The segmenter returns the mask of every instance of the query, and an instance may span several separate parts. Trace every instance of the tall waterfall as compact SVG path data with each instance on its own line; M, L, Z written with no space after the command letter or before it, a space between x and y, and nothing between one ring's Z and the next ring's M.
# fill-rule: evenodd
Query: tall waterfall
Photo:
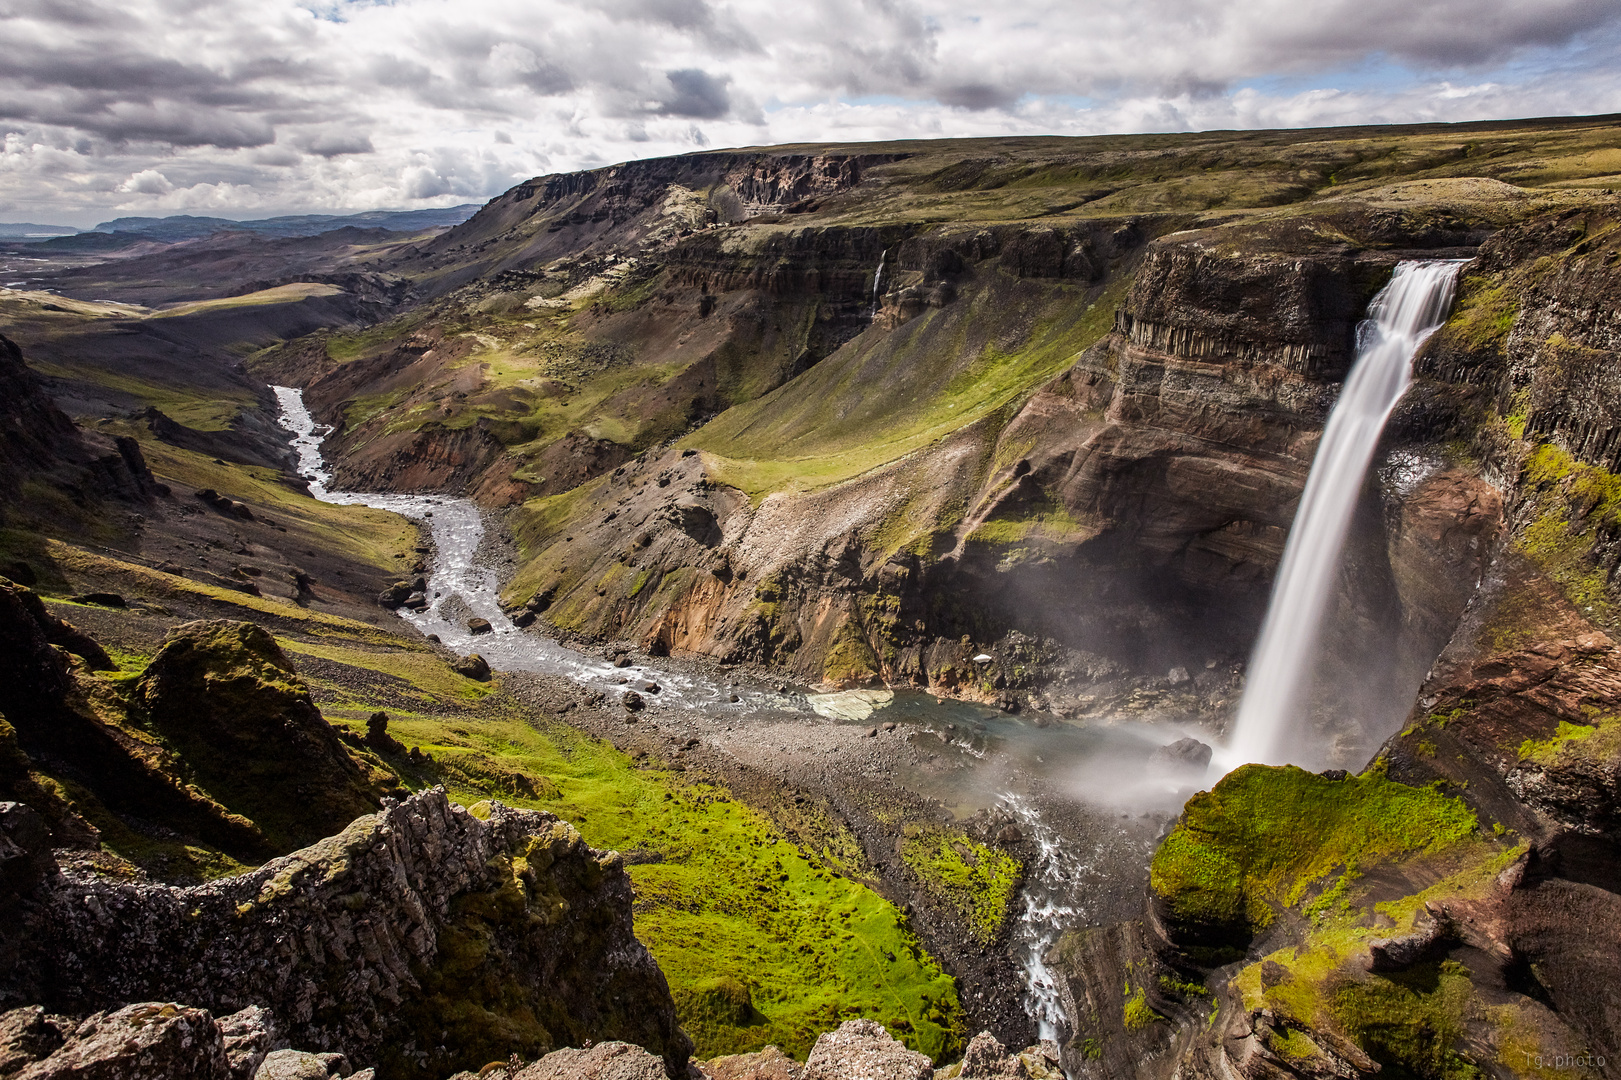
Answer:
M1290 533L1249 673L1229 749L1218 757L1227 769L1248 762L1279 763L1289 755L1283 736L1297 725L1326 611L1338 577L1342 551L1367 469L1388 417L1410 384L1410 364L1421 343L1444 321L1452 302L1459 261L1400 262L1387 286L1373 299L1367 318L1358 327L1356 360L1324 430Z
M881 296L881 287L887 256L887 248L881 254L880 261L876 269L871 294L871 312L875 316L879 307Z

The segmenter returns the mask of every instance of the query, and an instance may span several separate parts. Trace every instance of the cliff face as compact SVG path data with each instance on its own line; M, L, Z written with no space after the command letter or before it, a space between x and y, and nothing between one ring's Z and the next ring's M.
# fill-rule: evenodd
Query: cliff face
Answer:
M83 1013L129 1001L180 1000L223 1015L254 1004L269 1010L282 1034L300 1047L342 1052L357 1061L377 1062L380 1076L448 1075L517 1052L529 1057L587 1040L622 1038L661 1054L672 1077L680 1074L692 1046L678 1026L664 976L632 932L631 886L617 855L590 850L570 826L550 815L484 804L462 811L438 789L358 819L340 834L242 875L190 888L115 881L52 865L21 901L21 916L6 933L20 939L5 978L5 1001L42 1003L48 1010Z
M1420 1075L1533 1075L1537 1060L1613 1076L1621 1014L1615 943L1621 940L1617 774L1621 761L1613 718L1621 692L1616 645L1558 595L1553 583L1525 559L1505 555L1427 683L1405 730L1389 741L1372 767L1357 777L1248 766L1193 799L1155 857L1149 909L1142 923L1073 937L1059 950L1078 1030L1067 1059L1080 1075L1324 1077L1399 1068ZM1135 1024L1130 999L1115 990L1121 970L1135 972L1143 987Z
M894 283L870 329L785 387L719 418L662 455L643 454L563 498L532 503L516 519L528 564L508 594L568 629L670 649L778 664L811 681L851 685L885 680L1078 714L1099 683L1221 667L1187 706L1213 708L1232 693L1224 681L1256 627L1323 421L1351 358L1354 326L1396 258L1345 243L1300 248L1263 234L1236 252L1224 236L1182 232L1142 247L1147 228L1117 224L1070 231L988 230L952 238L914 237L889 250ZM1389 694L1356 692L1350 712L1394 722L1457 618L1499 524L1499 497L1468 471L1427 469L1415 482L1369 487L1360 516L1342 622L1356 631L1328 643L1367 686L1389 686ZM991 408L930 423L923 403L1004 378L1003 354L1058 372L1032 393L1008 395ZM805 492L758 467L759 456L853 478ZM998 659L982 676L967 659L984 648ZM1323 699L1344 698L1345 680L1318 688ZM1361 733L1364 754L1384 732ZM1396 651L1366 644L1397 636Z
M89 525L103 502L122 503L132 509L150 501L158 489L135 440L125 437L110 439L81 429L53 402L36 375L25 364L21 350L9 339L0 335L0 495L5 496L0 511L14 526L70 528L75 524ZM63 507L46 494L48 490L70 499L70 513L81 518L82 522L61 521Z
M1614 956L1621 937L1618 703L1614 594L1614 408L1607 381L1617 343L1613 213L1596 210L1544 217L1503 229L1465 270L1457 311L1418 359L1419 382L1392 422L1392 441L1420 451L1450 438L1453 467L1431 483L1453 522L1484 515L1485 575L1422 685L1406 723L1359 776L1248 767L1194 798L1155 856L1149 908L1139 923L1070 938L1060 951L1077 1030L1066 1060L1082 1075L1328 1077L1394 1069L1425 1076L1534 1074L1551 1066L1613 1076L1621 1021ZM1459 540L1458 528L1435 522L1392 546L1413 551L1393 562L1406 595L1436 576L1416 552ZM1135 1009L1131 982L1130 970L1147 975Z

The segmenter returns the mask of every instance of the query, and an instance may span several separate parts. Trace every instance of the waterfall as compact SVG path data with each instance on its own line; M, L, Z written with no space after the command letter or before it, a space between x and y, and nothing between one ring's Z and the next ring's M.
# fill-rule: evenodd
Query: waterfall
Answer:
M1288 755L1283 736L1296 725L1328 604L1338 577L1342 551L1366 472L1386 421L1410 383L1410 364L1421 343L1447 318L1460 261L1400 262L1387 286L1375 297L1357 332L1357 354L1352 370L1328 419L1289 536L1250 669L1229 749L1219 757L1226 769L1249 762L1280 763Z
M880 261L875 272L871 295L871 316L876 316L879 308L883 275L887 258L887 248L881 254Z

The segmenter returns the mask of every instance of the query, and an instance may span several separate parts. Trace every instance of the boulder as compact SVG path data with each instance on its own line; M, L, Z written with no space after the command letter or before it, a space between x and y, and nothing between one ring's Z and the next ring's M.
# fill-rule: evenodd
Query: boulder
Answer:
M639 711L645 707L645 702L641 695L633 690L625 690L621 698L621 702L625 709L632 712Z
M387 609L393 610L403 606L415 591L408 582L395 582L379 594L378 601L379 605Z
M807 1060L801 1080L932 1080L932 1061L924 1055L910 1050L893 1038L881 1024L870 1019L845 1020L837 1030L820 1035Z
M9 1080L189 1080L232 1080L220 1029L208 1011L170 1003L145 1002L90 1016L72 1028L55 1051L9 1075Z
M478 680L487 680L491 675L491 669L487 661L479 653L474 653L451 662L451 666L454 671L466 677Z
M376 810L380 796L312 701L309 690L272 636L256 624L229 620L189 622L174 629L135 686L135 696L153 726L182 757L191 778L232 811L254 821L283 852L341 831L351 820Z
M259 1067L278 1041L274 1018L266 1008L254 1005L218 1020L228 1065L232 1080L252 1080Z
M678 499L666 511L667 519L690 537L709 547L720 543L723 537L718 520L712 508L696 497L688 495Z
M512 1080L666 1080L665 1062L639 1047L622 1042L613 1041L598 1044L587 1049L570 1048L554 1051L518 1072Z
M487 619L476 617L468 620L466 625L471 633L475 635L479 635L492 633L494 629L492 625Z
M803 1067L772 1044L757 1052L725 1056L697 1063L697 1069L706 1080L800 1080Z
M253 1080L325 1080L329 1077L347 1077L352 1074L345 1055L333 1053L311 1053L288 1049L281 1049L268 1054L253 1076Z
M48 1057L62 1046L77 1025L76 1021L63 1017L48 1015L38 1004L15 1009L0 1015L0 1076L11 1077L24 1066Z
M1148 765L1151 772L1201 774L1208 768L1212 755L1212 747L1192 737L1181 739L1158 748L1150 755Z
M1030 1080L1030 1073L1019 1056L1012 1054L987 1030L974 1037L969 1043L957 1074L958 1080Z

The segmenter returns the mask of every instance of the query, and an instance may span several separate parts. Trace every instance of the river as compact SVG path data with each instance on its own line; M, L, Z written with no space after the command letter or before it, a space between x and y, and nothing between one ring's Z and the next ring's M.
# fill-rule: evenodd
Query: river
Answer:
M625 669L550 639L536 627L518 629L499 606L500 576L479 558L486 542L485 514L470 499L454 496L334 491L321 447L329 430L311 416L297 388L276 386L280 417L312 495L323 502L385 509L429 527L433 543L427 586L428 608L396 612L420 632L463 654L477 651L496 671L548 673L606 693L623 691L627 681L657 683L660 707L693 710L747 722L799 718L806 723L895 721L948 757L926 769L896 770L894 782L941 803L958 818L992 807L1016 821L1038 854L1027 870L1011 944L1025 982L1025 1009L1042 1038L1060 1038L1065 1023L1055 977L1045 957L1064 930L1118 917L1121 899L1138 895L1158 824L1178 809L1187 792L1150 777L1146 765L1150 752L1184 732L1132 723L1061 724L1045 727L980 706L909 691L874 696L868 707L842 715L837 695L800 694L716 679L670 666L634 665ZM474 616L489 621L493 631L474 635L466 625Z

